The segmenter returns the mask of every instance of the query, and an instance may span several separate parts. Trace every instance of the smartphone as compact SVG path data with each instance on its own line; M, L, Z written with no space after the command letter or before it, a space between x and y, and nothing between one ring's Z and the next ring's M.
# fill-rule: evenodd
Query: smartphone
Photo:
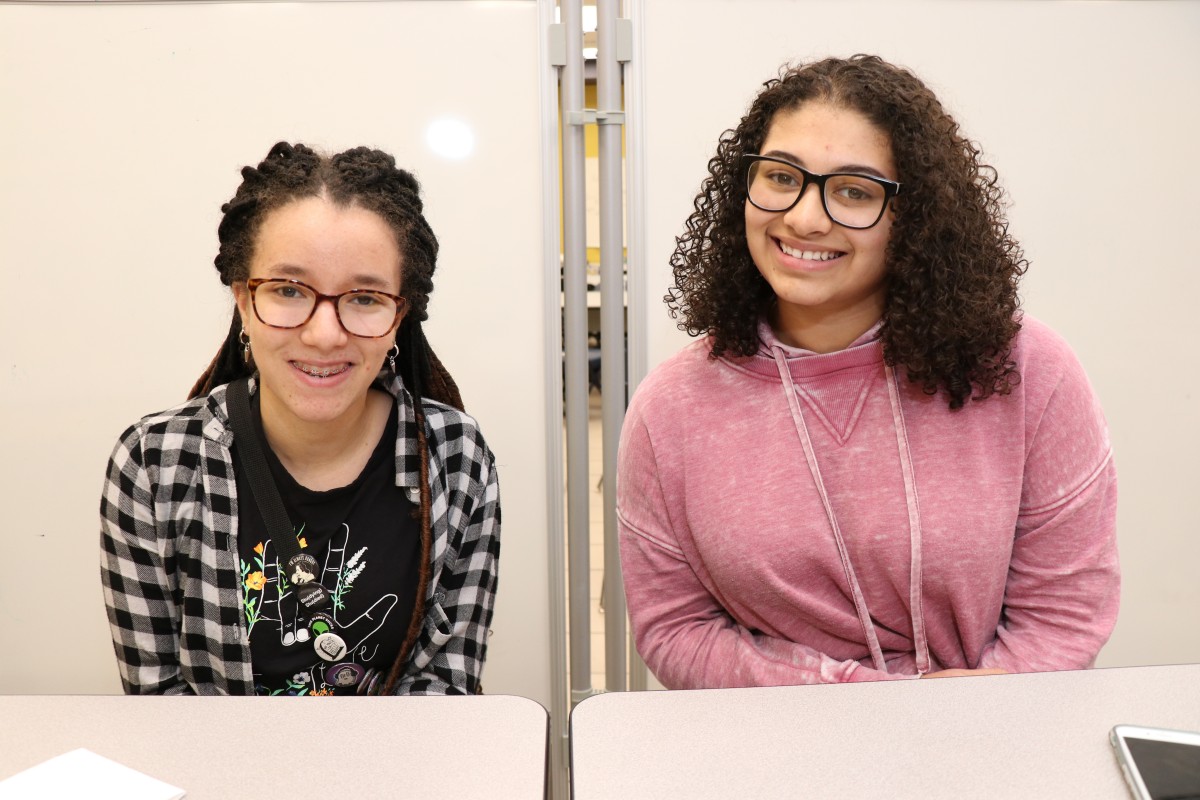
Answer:
M1200 800L1200 732L1192 732L1121 724L1114 727L1110 734L1110 739L1127 782L1136 800Z

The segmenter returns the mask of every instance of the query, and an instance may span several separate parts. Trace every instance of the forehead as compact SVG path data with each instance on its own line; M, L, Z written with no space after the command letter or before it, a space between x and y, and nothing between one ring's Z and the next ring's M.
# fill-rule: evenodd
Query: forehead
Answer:
M377 213L357 205L338 205L322 197L308 197L290 202L269 212L262 222L256 237L250 273L252 277L294 277L326 290L362 287L400 289L402 257L395 232L385 219Z
M811 101L800 106L777 112L770 122L760 153L779 155L817 172L841 171L848 167L861 166L871 167L889 177L896 177L891 145L887 134L859 111L819 101Z

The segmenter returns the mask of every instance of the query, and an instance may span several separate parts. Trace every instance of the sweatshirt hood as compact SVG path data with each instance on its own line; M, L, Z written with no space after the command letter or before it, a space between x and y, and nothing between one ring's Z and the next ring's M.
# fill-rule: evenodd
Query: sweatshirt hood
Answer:
M882 362L883 354L880 333L882 321L878 322L843 349L829 353L818 353L781 342L765 318L760 318L758 325L759 349L754 355L744 358L726 360L733 367L767 379L779 380L780 374L774 353L780 353L787 365L793 379L798 381L840 371Z

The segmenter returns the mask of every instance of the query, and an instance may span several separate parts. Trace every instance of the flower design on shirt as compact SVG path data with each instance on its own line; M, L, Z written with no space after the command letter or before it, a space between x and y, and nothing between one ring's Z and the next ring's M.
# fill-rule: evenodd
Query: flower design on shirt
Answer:
M345 564L338 574L337 582L331 597L334 608L339 611L344 609L343 596L351 590L353 583L365 568L367 563L364 559L359 563L368 548L364 546L355 553Z
M285 695L290 696L304 696L308 694L312 688L310 684L312 680L310 676L304 672L297 672L289 679L284 687L270 691L269 694L273 696Z
M263 571L263 560L261 555L254 559L254 565L259 568L251 573L251 565L240 559L240 575L246 591L243 593L242 604L247 625L247 636L259 619L262 608L262 595L254 592L261 592L267 581Z

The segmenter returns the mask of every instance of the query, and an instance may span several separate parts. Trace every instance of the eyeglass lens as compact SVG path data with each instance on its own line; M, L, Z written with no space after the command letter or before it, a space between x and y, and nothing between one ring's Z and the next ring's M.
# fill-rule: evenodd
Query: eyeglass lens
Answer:
M317 294L307 287L283 280L262 282L255 290L255 311L265 324L283 328L299 327L309 319L317 301ZM379 337L388 334L396 320L398 305L394 299L386 295L368 291L343 294L337 301L337 312L342 324L350 334L367 337Z
M834 174L826 177L824 185L824 204L827 212L834 221L851 228L867 228L875 224L881 216L887 199L887 193L883 185L872 180L868 177L850 174ZM756 160L751 163L748 173L747 183L749 196L755 206L768 211L783 211L793 206L806 182L804 174L794 167L774 161Z

